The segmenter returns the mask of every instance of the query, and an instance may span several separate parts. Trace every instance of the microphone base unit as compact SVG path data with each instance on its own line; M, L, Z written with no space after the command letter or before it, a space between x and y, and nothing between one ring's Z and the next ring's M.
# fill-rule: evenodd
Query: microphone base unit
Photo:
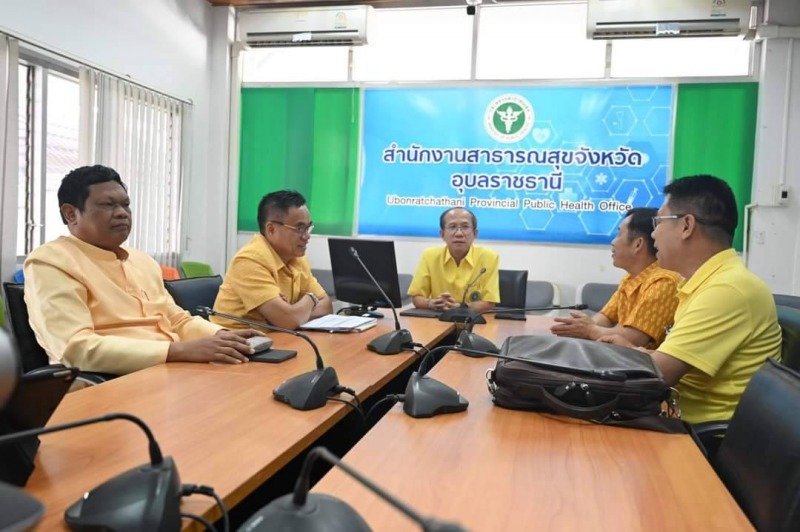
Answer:
M293 377L285 381L273 390L273 395L276 400L289 404L293 408L300 410L311 410L325 406L331 393L340 384L334 367L325 367Z
M454 389L436 380L426 376L421 376L418 372L414 372L410 378L405 391L405 398L403 406L404 412L408 415L415 418L426 418L442 414L462 412L468 408L469 402Z
M462 330L459 335L456 346L466 349L491 353L499 354L500 350L492 341L482 336L467 330ZM463 352L463 355L481 359L484 356L467 352Z
M517 312L505 311L503 312L499 312L494 314L496 319L509 320L526 321L527 317L524 312Z
M449 322L463 323L467 322L475 324L485 324L486 320L475 312L467 307L456 307L454 308L445 310L440 314L438 318L440 321Z
M0 483L0 530L32 530L41 519L44 513L44 506L36 499L19 488Z
M382 335L377 337L367 344L367 348L372 351L378 354L385 355L397 354L407 349L413 348L413 341L411 333L406 329L400 329Z
M65 511L64 516L67 525L73 530L176 530L181 528L180 506L181 482L173 459L168 456L158 465L148 464L134 468L111 479L88 492Z
M361 516L349 505L343 501L329 495L309 493L304 506L298 507L293 502L293 494L287 494L273 501L250 517L238 530L242 532L283 531L290 532L294 531L333 532L367 532L371 529Z

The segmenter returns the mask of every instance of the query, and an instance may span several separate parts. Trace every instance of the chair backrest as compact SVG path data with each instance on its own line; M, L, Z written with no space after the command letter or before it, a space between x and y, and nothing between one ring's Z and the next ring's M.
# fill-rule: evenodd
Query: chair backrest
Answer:
M205 263L199 262L186 261L179 264L179 269L182 277L187 278L194 277L213 276L214 272L210 265Z
M526 303L526 295L528 270L507 270L499 269L499 286L500 298L499 307L512 308L524 308Z
M333 279L333 275L331 270L312 269L312 274L317 280L331 299L335 298L335 293Z
M17 345L22 365L22 374L49 364L49 359L46 352L38 343L34 332L29 323L29 317L24 298L24 284L14 283L3 283L4 296L6 309L6 316Z
M780 305L793 308L800 309L800 296L787 295L781 294L773 294L776 305Z
M769 359L751 380L740 400L714 462L717 473L757 530L768 531L800 531L800 418L797 414L800 403L800 374Z
M169 266L161 265L162 275L163 280L173 280L181 278L180 274L176 268Z
M796 371L800 371L800 309L781 305L776 305L778 319L782 332L782 346L781 350L782 364Z
M171 280L165 280L164 284L167 290L179 306L188 311L193 315L199 315L196 310L198 306L204 306L213 308L217 294L222 283L222 278L219 274L213 276L199 277Z
M410 274L404 273L399 273L398 278L402 303L405 305L411 302L412 298L407 295L408 289L414 277Z
M558 289L553 283L546 281L527 281L525 308L531 308L558 305Z
M586 283L577 288L576 303L581 304L586 304L589 310L596 312L600 312L616 290L618 285L607 283Z

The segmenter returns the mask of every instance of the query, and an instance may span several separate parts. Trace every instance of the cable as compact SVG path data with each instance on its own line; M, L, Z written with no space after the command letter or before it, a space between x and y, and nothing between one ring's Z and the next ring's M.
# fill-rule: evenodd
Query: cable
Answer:
M405 400L405 394L389 394L375 403L369 410L366 415L366 420L369 420L370 416L381 403L388 401L394 401L394 403L401 402Z
M345 393L353 397L356 404L363 414L364 411L363 406L359 398L354 390L350 388L345 387L341 387L342 389L340 393Z
M223 528L223 532L229 532L229 519L228 512L223 500L221 498L212 487L204 485L188 484L182 485L181 495L182 497L194 494L198 494L208 496L214 498L222 514Z
M207 528L205 529L213 532L217 532L217 531L213 524L203 517L198 515L180 512L180 517L185 518L198 522Z
M336 397L328 397L328 401L329 400L340 402L349 406L355 411L358 412L361 418L363 426L366 428L366 419L363 410L359 408L354 404L344 399Z

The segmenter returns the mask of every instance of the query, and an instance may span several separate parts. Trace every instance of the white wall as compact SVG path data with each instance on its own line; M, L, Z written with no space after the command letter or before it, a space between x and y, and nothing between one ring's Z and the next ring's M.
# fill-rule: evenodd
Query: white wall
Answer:
M0 3L0 27L119 74L129 75L131 79L193 102L191 134L192 148L189 161L186 230L190 242L186 257L209 261L219 270L225 262L224 250L214 242L225 236L217 225L224 224L226 208L224 191L227 160L227 119L212 111L211 102L227 102L227 93L218 86L227 78L226 72L210 68L212 52L220 47L208 37L220 31L218 21L225 18L228 8L214 8L205 0L5 0ZM211 98L212 79L215 94Z

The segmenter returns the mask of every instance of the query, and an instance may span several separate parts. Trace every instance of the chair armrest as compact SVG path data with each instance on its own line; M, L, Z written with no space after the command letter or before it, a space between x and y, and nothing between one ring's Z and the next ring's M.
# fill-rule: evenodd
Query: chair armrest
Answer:
M712 421L693 424L686 423L689 433L705 457L712 461L715 453L719 445L719 442L726 433L729 425L729 421Z
M88 385L94 385L102 383L117 377L117 375L110 374L106 373L94 372L81 371L77 377L76 380L86 383Z

